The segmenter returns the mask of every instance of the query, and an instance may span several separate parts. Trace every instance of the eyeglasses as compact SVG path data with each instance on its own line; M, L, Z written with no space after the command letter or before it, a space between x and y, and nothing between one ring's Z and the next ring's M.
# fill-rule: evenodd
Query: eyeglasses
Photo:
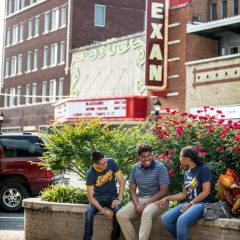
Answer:
M108 160L106 158L105 162L101 163L95 163L96 165L103 166L107 165Z

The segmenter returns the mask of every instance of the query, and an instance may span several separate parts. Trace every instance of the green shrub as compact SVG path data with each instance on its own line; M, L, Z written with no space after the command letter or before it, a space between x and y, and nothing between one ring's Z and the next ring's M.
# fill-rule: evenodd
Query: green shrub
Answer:
M53 185L41 191L40 195L42 200L51 202L66 203L82 204L86 204L88 203L86 190L84 190L79 188L75 188L69 185L59 184L61 185Z

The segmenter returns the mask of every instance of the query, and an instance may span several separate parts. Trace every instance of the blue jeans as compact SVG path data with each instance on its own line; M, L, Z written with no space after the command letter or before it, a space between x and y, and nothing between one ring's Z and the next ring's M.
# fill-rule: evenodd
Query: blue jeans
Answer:
M106 207L110 209L114 212L113 220L112 225L113 223L113 229L111 235L111 239L114 240L118 240L120 236L120 227L117 221L116 217L116 213L120 210L121 206L120 205L113 208L111 208L111 205L113 200L117 199L117 196L95 196L95 198L99 203L102 207ZM85 225L85 231L84 235L83 240L90 240L92 239L93 231L93 222L95 214L99 211L98 210L96 207L91 204L89 204L89 205L86 212Z
M188 238L188 233L190 225L194 224L195 223L202 218L204 210L204 207L205 203L201 202L194 205L189 208L184 212L180 212L180 210L186 203L186 202L179 205L168 211L161 217L161 221L168 231L173 237L174 239L181 240L187 240Z

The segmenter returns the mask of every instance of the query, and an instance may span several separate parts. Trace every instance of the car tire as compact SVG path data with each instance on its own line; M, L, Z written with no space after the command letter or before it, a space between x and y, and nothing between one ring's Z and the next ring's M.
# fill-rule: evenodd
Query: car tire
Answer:
M20 183L12 182L4 182L6 183L1 183L0 200L0 204L3 210L7 211L8 212L17 212L21 210L22 210L22 202L24 198L26 198L30 197L30 195L26 188L21 184Z

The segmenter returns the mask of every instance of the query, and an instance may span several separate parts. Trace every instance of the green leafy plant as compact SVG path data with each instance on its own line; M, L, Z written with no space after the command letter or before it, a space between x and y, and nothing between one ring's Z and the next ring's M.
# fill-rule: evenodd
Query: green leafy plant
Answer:
M135 163L137 158L136 153L136 147L139 143L152 141L150 139L155 137L148 131L146 131L146 123L140 123L137 125L130 128L127 128L124 123L120 127L112 128L111 124L101 122L101 119L81 119L73 125L65 124L61 124L62 128L60 129L53 125L52 126L50 134L45 134L44 140L45 140L47 151L43 154L42 165L46 167L51 167L52 170L56 172L61 172L65 170L73 171L79 174L80 179L85 179L88 168L92 165L91 159L91 155L94 150L99 150L105 153L109 157L114 158L118 163L123 173L126 177L128 176L132 165Z
M75 188L69 185L61 184L59 185L53 185L41 191L40 195L42 200L51 202L68 203L83 204L87 204L88 202L87 197L86 190L78 188Z
M150 117L149 121L152 123L152 132L155 137L152 143L156 159L163 162L167 167L171 176L171 191L174 193L180 191L182 187L182 168L179 161L179 155L182 148L189 145L194 145L199 152L203 155L205 155L205 161L211 170L215 180L217 180L220 173L223 173L228 167L234 169L239 176L240 170L240 163L239 159L240 147L240 123L231 120L225 121L221 111L205 106L202 110L198 110L196 114L182 113L178 113L167 108L166 109L167 114L164 117L158 116L158 122L154 122Z

